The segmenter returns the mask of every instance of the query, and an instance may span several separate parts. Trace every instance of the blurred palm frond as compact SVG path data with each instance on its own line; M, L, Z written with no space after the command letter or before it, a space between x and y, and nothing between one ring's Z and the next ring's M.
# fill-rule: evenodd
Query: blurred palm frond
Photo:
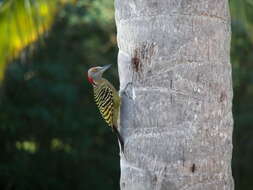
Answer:
M48 30L52 23L55 15L60 6L64 4L73 0L16 0L4 0L0 5L0 69L0 80L2 80L4 75L4 71L7 64L10 60L20 55L21 51L30 44L34 42L44 33Z
M233 21L238 22L242 25L249 36L249 39L250 37L252 44L253 42L253 4L253 0L230 0L230 6L232 18Z

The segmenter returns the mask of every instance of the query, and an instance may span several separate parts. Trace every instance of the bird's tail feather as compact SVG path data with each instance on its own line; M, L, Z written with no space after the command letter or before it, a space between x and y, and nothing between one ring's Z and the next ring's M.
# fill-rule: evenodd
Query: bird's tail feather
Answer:
M124 143L123 139L118 130L117 127L113 126L113 131L116 135L118 139L120 146L121 151L124 153Z

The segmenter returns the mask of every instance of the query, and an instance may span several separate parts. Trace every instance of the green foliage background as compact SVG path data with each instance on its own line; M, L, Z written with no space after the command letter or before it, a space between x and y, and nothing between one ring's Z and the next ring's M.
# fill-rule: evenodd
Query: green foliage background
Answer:
M55 19L55 23L45 37L35 44L27 47L20 58L13 60L7 69L1 89L0 118L0 190L73 190L102 190L119 190L119 160L117 140L101 118L93 101L92 90L86 79L86 72L89 67L97 65L113 64L113 68L105 74L118 87L116 61L117 55L116 32L114 18L113 2L108 0L79 0L74 4L70 4L60 11ZM232 20L232 48L231 52L233 68L234 88L234 117L235 121L234 138L233 173L237 190L252 190L253 186L253 137L253 63L253 34L252 26L253 22L253 5L250 0L239 1L245 5L238 7L238 1L234 0L231 3Z
M233 169L233 175L235 179L236 190L249 190L253 189L253 125L253 51L253 0L245 0L241 1L235 0L230 1L232 17L232 31L231 54L231 60L233 68L233 75L234 97L233 103L234 121L234 134L233 143L234 147L232 167Z

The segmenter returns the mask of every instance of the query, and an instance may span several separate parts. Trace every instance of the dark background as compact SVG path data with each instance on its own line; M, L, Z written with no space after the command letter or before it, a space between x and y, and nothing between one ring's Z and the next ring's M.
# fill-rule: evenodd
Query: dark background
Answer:
M16 59L8 66L2 86L0 110L0 190L102 190L118 190L120 170L119 165L119 153L117 141L115 137L102 119L94 103L92 87L87 83L87 71L89 67L98 65L113 64L112 69L106 73L106 77L117 87L119 83L116 63L117 57L116 30L114 20L113 2L108 0L80 0L76 3L68 5L60 10L50 31L32 47L27 47L24 56ZM235 125L233 140L234 148L232 168L235 180L236 190L253 190L253 72L253 32L252 28L253 18L253 5L250 0L239 2L231 1L232 23L233 34L232 38L231 61L233 66L234 98L233 108Z

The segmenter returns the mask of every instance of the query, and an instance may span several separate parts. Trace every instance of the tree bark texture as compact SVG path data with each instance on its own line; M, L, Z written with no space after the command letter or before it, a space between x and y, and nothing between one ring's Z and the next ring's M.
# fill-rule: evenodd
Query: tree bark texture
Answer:
M232 190L234 186L231 172L232 138L233 121L232 116L232 86L230 56L230 36L231 38L229 8L227 0L115 0L117 35L119 49L118 62L120 81L120 93L122 97L120 124L120 130L125 140L125 155L121 159L121 190Z

